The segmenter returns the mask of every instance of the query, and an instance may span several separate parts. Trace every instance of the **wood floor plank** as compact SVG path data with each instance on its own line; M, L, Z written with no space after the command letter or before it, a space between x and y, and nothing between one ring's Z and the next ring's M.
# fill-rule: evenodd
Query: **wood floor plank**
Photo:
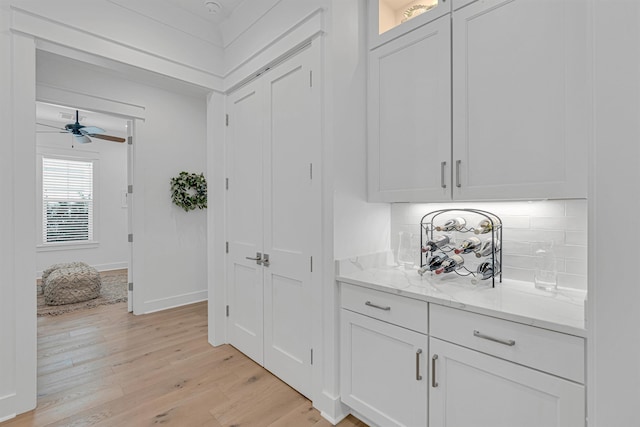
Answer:
M207 341L207 303L203 302L147 315L137 316L127 313L125 303L101 306L92 309L38 318L38 406L35 410L0 424L0 427L132 427L161 425L183 427L280 427L331 426L312 406L311 402L229 344L213 348ZM338 425L342 427L367 427L350 415Z

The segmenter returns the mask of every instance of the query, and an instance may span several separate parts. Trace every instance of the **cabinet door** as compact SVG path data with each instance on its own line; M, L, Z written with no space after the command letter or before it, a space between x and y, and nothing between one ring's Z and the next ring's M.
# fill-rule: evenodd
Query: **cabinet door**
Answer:
M403 202L416 201L450 201L451 118L450 18L448 14L371 52L369 64L369 102L368 121L369 125L368 170L369 197L371 201Z
M428 370L425 364L428 351L428 338L424 335L384 322L343 309L341 315L341 391L342 401L356 411L381 426L406 426L415 427L427 425L427 410Z
M469 200L482 199L586 198L588 119L587 1L483 0L468 5L453 13L453 123L454 199Z
M433 338L429 340L430 348L430 361L432 365L432 382L429 397L429 422L430 426L448 427L585 427L585 391L584 386L528 368Z
M410 0L368 0L369 28L369 48L372 49L398 37L444 15L449 13L451 9L450 1L444 0L429 0L425 2Z

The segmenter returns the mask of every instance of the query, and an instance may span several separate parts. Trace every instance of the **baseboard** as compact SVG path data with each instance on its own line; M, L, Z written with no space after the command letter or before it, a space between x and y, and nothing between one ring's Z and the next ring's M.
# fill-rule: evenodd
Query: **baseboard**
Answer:
M314 401L314 407L320 410L321 416L334 425L336 425L350 414L350 408L343 404L338 396L332 396L323 391L321 398L321 402Z
M13 393L0 397L0 423L16 417L17 416L16 409L17 411L16 404L16 395L17 394Z
M16 417L18 415L14 413L15 414L13 414L0 418L0 423L7 421Z
M134 294L134 314L146 314L178 307L208 300L208 291L205 290L194 292L170 297L147 301L143 303L142 309L138 310L135 301L135 291Z
M93 267L100 272L104 272L114 270L128 269L128 262L121 262L119 263L113 263L93 265L91 266ZM42 271L37 271L36 274L36 279L41 279L42 275Z
M111 263L107 264L93 265L94 268L100 272L107 271L115 270L128 269L128 262L123 262L119 263Z

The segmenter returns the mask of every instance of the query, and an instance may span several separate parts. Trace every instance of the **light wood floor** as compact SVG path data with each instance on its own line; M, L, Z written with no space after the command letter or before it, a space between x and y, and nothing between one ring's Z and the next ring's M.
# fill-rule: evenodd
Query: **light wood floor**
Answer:
M38 317L38 406L35 410L3 423L0 427L49 426L142 426L161 425L187 427L208 426L330 426L311 405L309 401L231 346L211 347L207 341L207 305L202 303L137 317L126 313L126 303L120 303L53 317ZM351 415L338 425L344 427L367 427Z

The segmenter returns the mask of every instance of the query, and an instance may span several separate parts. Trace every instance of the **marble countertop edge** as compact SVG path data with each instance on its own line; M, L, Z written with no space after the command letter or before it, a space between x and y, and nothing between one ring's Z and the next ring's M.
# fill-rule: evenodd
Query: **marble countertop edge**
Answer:
M396 267L388 266L352 270L336 276L337 281L381 291L467 311L585 338L587 334L585 327L584 310L586 292L569 289L560 289L556 292L547 292L536 289L533 284L507 280L493 288L487 283L472 285L465 280L451 276L452 280L434 280L428 277L420 277L416 270L406 270Z

